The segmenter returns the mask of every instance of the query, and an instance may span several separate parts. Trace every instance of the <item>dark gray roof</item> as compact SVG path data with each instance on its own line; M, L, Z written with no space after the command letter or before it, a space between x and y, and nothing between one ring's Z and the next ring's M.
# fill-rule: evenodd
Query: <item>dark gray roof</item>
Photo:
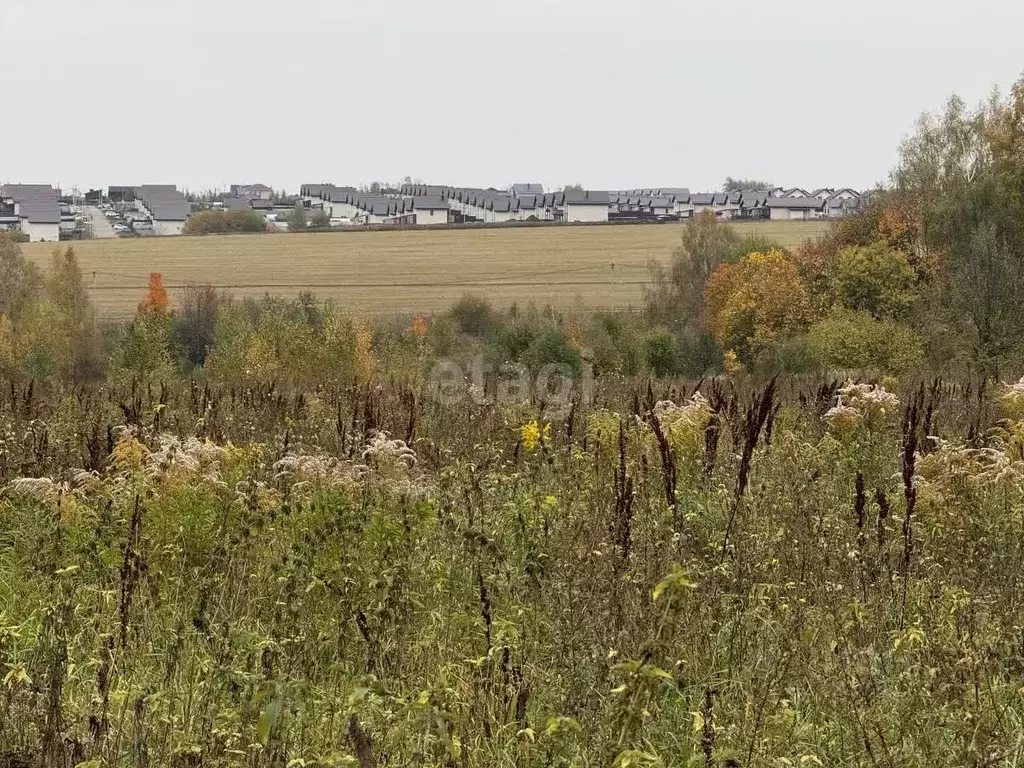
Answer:
M184 197L173 185L144 185L137 188L137 197L149 211L153 219L159 221L185 221L191 213L191 209Z
M12 199L18 204L19 217L27 219L30 223L47 224L59 223L61 219L59 196L59 192L48 185L26 185L17 184L0 187L0 196Z
M507 197L498 197L496 198L491 198L488 202L487 209L496 212L503 213L507 213L518 209L517 202L513 198Z
M782 198L769 198L765 203L768 208L808 209L820 210L824 205L825 201L817 198L809 197L784 197Z
M565 205L602 205L606 206L610 205L610 197L608 191L576 190L569 190L564 193Z
M716 195L713 193L700 193L696 194L692 194L690 198L690 202L695 205L711 205L715 203L716 199Z
M252 208L249 200L245 198L225 198L223 201L224 208L230 210L249 210Z
M450 208L448 201L439 197L429 196L431 197L416 197L412 198L412 206L414 210L446 210Z
M544 192L543 184L539 183L518 183L512 185L512 192L516 197L528 194L543 194Z

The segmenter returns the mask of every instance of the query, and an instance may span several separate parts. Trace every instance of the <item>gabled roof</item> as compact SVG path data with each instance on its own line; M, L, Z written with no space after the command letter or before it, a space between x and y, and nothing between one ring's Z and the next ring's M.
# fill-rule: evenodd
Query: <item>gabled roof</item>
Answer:
M564 193L564 205L602 205L606 206L610 205L610 199L608 191L574 190L569 190Z
M12 199L18 206L18 217L27 219L30 223L43 224L61 223L59 192L48 185L31 185L15 184L0 187L0 197Z
M814 197L781 197L783 198L772 197L767 200L765 204L768 208L772 208L798 210L798 209L807 210L807 209L820 210L824 207L825 201Z
M492 198L487 205L487 209L499 213L507 213L518 209L517 201L509 197L501 197L499 198Z
M447 200L437 197L416 197L412 198L412 206L414 210L448 210L450 206Z
M183 196L174 185L144 185L137 188L136 192L138 198L149 211L153 219L159 221L186 221L191 212L190 206Z
M800 197L804 198L811 197L806 191L800 188L789 188L782 193L780 197Z
M692 194L690 198L690 202L695 205L713 205L716 201L716 195L713 193L699 193L697 194Z
M829 188L820 188L812 192L810 196L813 197L825 199L833 195L836 190Z
M512 185L511 192L517 197L528 194L544 194L544 189L543 184L539 183L517 183Z

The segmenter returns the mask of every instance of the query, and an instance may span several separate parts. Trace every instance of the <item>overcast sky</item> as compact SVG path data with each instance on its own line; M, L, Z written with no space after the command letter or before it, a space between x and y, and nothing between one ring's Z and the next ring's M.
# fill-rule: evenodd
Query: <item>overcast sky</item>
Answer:
M899 143L922 111L937 109L953 91L975 104L997 86L1006 89L1024 68L1020 38L1024 25L1024 3L1015 0L550 0L0 0L0 55L6 88L0 120L0 181L90 186L168 182L195 189L258 181L294 190L304 181L355 185L410 176L428 183L495 186L538 180L551 187L577 182L594 189L652 186L719 187L725 175L761 177L784 185L867 187L886 177Z

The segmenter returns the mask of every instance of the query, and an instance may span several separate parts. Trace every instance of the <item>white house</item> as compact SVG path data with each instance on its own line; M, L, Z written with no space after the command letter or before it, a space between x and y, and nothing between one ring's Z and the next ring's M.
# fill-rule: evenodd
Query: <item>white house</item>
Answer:
M861 203L860 196L848 197L838 193L825 200L825 206L824 211L826 216L834 218L846 216L855 212Z
M59 242L61 223L59 192L48 185L7 185L0 188L0 208L5 208L8 214L7 219L17 218L17 225L13 226L9 221L9 228L18 229L29 238L30 242Z
M518 200L508 197L503 196L490 199L487 204L485 221L492 223L503 223L518 219Z
M610 197L607 191L592 191L570 190L564 193L564 222L607 222L610 206Z
M855 190L848 188L844 188L833 191L833 194L828 197L831 198L837 198L845 200L857 200L860 196Z
M162 236L181 235L187 220L191 214L191 207L182 194L172 185L143 185L136 189L136 205L139 211L149 216L153 223L154 234Z
M538 197L543 197L543 194L524 194L517 197L519 205L519 220L528 220L532 218L537 219L538 217L537 203Z
M697 194L691 194L689 202L693 217L705 211L718 212L718 202L716 193L699 193Z
M439 197L413 197L412 204L415 215L417 226L430 225L440 225L449 223L450 206L448 201Z
M819 218L824 212L825 201L814 197L789 197L777 198L773 197L768 199L764 205L769 209L770 220L802 220Z

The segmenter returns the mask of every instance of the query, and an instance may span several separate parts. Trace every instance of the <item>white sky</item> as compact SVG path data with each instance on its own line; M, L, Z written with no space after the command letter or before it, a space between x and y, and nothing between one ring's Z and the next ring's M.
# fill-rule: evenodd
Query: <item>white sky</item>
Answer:
M88 186L171 182L194 189L257 181L294 190L304 181L355 184L413 176L428 183L500 186L516 181L542 181L551 188L578 181L593 189L653 186L719 187L726 175L762 177L782 185L867 187L887 176L899 142L922 111L937 109L953 91L974 104L997 86L1006 89L1023 69L1024 4L1018 0L618 0L41 0L0 0L0 58L7 87L0 117L0 181Z

